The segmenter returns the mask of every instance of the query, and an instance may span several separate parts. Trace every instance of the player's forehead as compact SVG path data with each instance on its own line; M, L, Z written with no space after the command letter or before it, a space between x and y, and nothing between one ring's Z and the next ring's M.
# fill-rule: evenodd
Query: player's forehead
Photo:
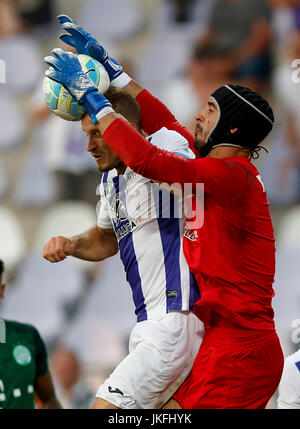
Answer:
M87 133L88 133L92 131L98 130L98 126L94 124L91 118L88 114L85 114L82 119L81 122L82 130Z

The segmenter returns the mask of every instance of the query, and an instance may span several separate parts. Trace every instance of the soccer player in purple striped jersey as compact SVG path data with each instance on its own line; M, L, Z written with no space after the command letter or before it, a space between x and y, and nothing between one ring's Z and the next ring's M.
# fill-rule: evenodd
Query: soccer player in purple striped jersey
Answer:
M136 309L137 324L132 331L129 343L129 354L116 368L100 387L93 408L154 409L161 408L179 387L189 373L203 338L204 332L202 322L192 313L193 305L199 298L198 287L185 259L182 246L183 238L184 216L181 199L150 180L135 173L122 162L105 142L89 115L85 115L82 120L82 127L88 137L87 149L96 160L99 170L103 172L100 188L100 208L98 214L97 225L80 235L71 238L54 237L44 247L43 256L51 262L58 262L70 255L90 261L99 261L114 255L120 250L120 255L132 293ZM140 108L136 100L124 91L116 90L107 95L115 110L124 117L138 132L142 133ZM187 140L176 131L163 128L146 138L154 145L188 158L194 158L194 154L189 148Z

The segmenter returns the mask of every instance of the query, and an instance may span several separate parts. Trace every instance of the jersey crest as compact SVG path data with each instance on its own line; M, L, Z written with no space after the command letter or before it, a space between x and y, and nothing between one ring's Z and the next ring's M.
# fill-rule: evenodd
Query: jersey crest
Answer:
M27 366L31 363L32 357L30 350L25 346L21 345L16 345L18 346L15 346L12 353L13 355L13 357L16 362L17 363L22 366Z

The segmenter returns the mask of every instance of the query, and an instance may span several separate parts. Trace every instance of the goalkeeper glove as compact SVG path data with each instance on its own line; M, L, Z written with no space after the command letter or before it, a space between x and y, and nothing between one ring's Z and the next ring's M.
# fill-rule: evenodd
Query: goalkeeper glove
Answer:
M65 43L75 48L78 54L83 54L88 55L99 61L105 68L110 78L111 85L120 88L122 88L128 84L132 79L123 71L122 67L114 58L110 57L108 53L102 45L93 37L72 19L65 15L59 15L58 18L59 22L64 30L65 30L70 34L64 34L59 37Z
M64 50L58 48L51 51L53 55L45 57L44 60L50 67L45 73L46 76L55 81L63 85L79 104L83 105L85 109L91 117L95 126L101 118L107 114L114 112L111 104L103 95L99 93L95 85L89 77L85 74L79 61L76 55L72 53L63 51Z

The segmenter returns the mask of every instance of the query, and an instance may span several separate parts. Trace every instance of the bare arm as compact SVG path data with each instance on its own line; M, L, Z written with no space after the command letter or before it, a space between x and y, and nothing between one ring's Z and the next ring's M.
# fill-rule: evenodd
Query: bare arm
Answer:
M35 383L35 392L38 398L41 403L41 407L44 409L61 409L62 407L56 396L50 372L48 372L44 375L38 376Z
M123 89L127 92L134 98L135 98L145 89L140 84L133 80L131 80Z
M114 255L118 252L118 243L113 229L102 229L96 225L88 230L79 235L69 238L60 236L51 238L44 247L43 252L43 257L52 263L63 261L68 256L73 256L77 258L94 262L103 260Z

